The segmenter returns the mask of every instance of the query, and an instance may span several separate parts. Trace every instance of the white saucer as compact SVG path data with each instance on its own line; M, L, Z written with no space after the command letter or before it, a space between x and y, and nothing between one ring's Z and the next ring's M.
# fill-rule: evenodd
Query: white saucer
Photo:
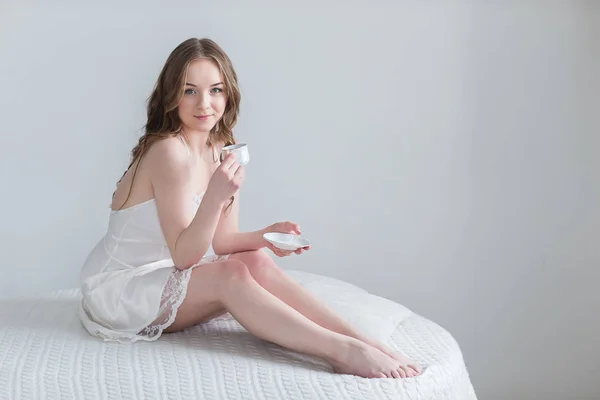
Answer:
M309 246L310 244L309 240L298 235L294 234L279 233L275 232L265 233L263 236L267 241L271 243L276 247L285 250L296 250L303 247Z

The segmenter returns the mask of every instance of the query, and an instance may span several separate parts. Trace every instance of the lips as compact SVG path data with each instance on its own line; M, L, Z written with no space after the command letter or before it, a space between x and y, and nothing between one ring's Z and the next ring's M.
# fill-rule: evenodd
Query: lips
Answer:
M196 118L200 120L205 120L212 116L213 115L202 115L200 116L193 116Z

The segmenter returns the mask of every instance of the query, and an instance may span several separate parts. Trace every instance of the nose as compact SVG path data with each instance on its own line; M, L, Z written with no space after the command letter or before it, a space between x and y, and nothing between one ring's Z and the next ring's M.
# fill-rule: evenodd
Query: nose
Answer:
M199 95L198 98L198 103L197 107L202 110L208 109L210 105L210 97L208 94L204 93Z

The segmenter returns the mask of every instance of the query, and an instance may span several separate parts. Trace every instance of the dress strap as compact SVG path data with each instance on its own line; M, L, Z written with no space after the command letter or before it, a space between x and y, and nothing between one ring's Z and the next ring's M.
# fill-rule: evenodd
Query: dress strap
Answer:
M178 134L180 135L177 135L180 139L186 148L188 153L188 158L191 154L191 152L189 147L185 139L182 134Z

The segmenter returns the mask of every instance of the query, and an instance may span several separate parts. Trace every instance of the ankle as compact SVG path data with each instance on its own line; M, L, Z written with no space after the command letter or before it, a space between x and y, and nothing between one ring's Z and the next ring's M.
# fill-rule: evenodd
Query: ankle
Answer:
M327 354L325 354L325 358L329 361L335 363L344 363L350 353L351 353L365 344L354 338L347 336L339 334L334 340L334 342L327 349Z

